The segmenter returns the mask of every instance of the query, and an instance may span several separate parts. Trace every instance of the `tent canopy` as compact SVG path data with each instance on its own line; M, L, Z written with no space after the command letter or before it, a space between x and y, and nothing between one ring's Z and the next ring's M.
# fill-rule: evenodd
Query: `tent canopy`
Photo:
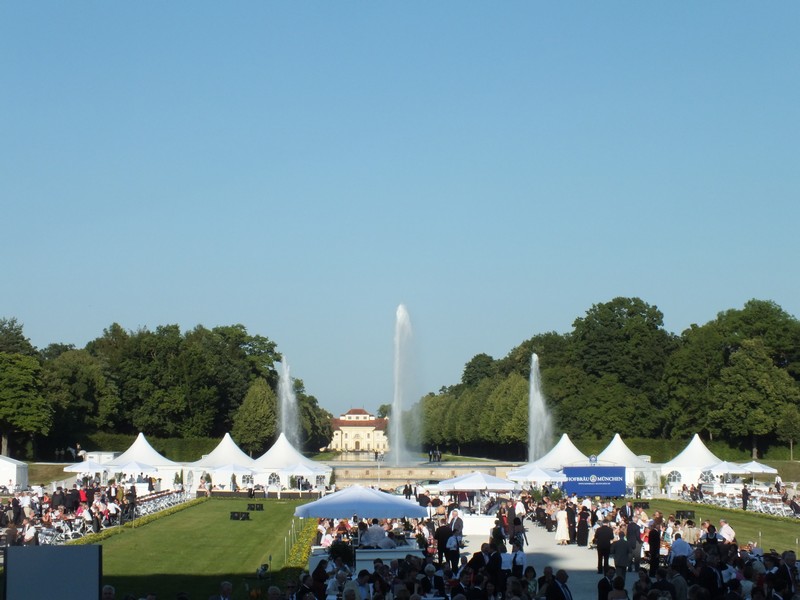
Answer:
M295 511L295 516L301 517L328 518L340 518L355 515L366 518L427 517L427 509L414 502L399 496L392 495L356 485L325 496L313 502L299 506Z
M528 464L551 470L561 469L565 466L588 462L588 457L579 450L571 441L568 435L564 433L557 444L546 454L542 457Z
M109 472L113 472L114 469L133 461L156 467L179 467L179 465L163 456L154 449L145 438L144 434L140 432L132 445L122 454L113 460L103 464Z
M598 461L602 463L612 463L620 466L631 467L637 469L653 469L654 467L651 463L647 462L640 458L630 450L622 439L619 433L616 434L608 445L597 457Z
M439 482L438 486L441 491L508 491L518 489L519 485L515 482L480 472L477 471L453 478L444 480Z
M662 465L662 473L674 469L678 469L685 467L695 469L700 465L715 465L721 463L721 459L714 455L705 445L700 438L698 434L694 434L692 439L682 452L672 459Z
M276 441L270 449L262 456L255 460L255 464L258 469L262 471L284 471L289 467L293 467L299 464L304 465L318 474L329 473L332 471L331 467L312 460L302 455L289 441L285 434L281 433Z
M509 471L508 478L514 481L521 482L534 482L538 483L555 482L566 482L567 477L561 473L544 469L532 464L528 464L516 469Z
M199 460L189 464L188 467L196 467L208 469L213 469L231 464L245 467L254 468L255 464L254 460L241 450L232 439L229 433L226 433L213 451Z
M91 460L82 461L68 465L63 470L68 473L98 473L107 472L109 468L107 465L98 463Z

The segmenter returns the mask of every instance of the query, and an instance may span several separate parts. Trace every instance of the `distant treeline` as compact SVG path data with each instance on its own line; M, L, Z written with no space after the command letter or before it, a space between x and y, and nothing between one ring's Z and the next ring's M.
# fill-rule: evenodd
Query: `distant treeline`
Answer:
M260 335L250 335L242 324L208 329L201 325L183 333L176 324L128 332L115 323L81 349L62 344L52 344L40 351L32 346L16 319L0 319L0 429L3 453L7 455L10 442L16 457L44 459L99 432L134 435L140 431L153 438L177 438L188 440L220 437L229 431L243 450L259 455L276 438L278 405L276 364L281 358L275 343ZM328 444L331 436L330 414L319 407L316 398L306 393L301 379L294 379L303 447L313 451Z
M620 297L591 307L584 316L574 320L572 331L562 334L553 332L535 335L498 360L486 354L478 354L465 365L461 382L425 396L414 410L418 419L409 419L409 426L419 422L419 436L426 447L435 446L457 453L524 459L527 445L529 381L532 352L539 355L543 390L553 414L556 432L567 432L573 440L597 440L599 452L617 431L625 438L688 440L694 432L743 453L775 454L779 446L787 448L800 437L800 322L772 301L751 300L741 309L726 310L705 325L693 325L678 336L663 329L663 313L640 299ZM652 449L632 447L637 452L653 455L653 461L672 457L654 445Z

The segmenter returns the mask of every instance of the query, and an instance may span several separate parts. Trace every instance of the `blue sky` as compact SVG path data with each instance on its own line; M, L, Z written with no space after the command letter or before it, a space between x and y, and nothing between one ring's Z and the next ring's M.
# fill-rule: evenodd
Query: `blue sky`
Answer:
M800 4L725 2L580 2L561 3L369 2L7 2L0 5L0 197L2 208L0 315L18 318L37 347L58 341L82 346L114 321L129 329L177 323L186 328L237 323L274 340L309 391L334 413L361 406L371 410L391 400L394 317L398 303L407 304L414 329L414 389L419 395L458 382L465 363L480 351L499 357L537 332L564 331L593 304L635 295L663 310L667 329L676 332L754 297L773 300L794 315L800 314L798 256L800 101Z

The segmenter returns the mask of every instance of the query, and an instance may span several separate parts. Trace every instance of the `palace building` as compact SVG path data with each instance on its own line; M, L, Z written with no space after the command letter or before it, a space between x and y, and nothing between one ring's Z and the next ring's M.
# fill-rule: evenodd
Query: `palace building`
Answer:
M358 451L386 453L390 449L386 433L388 425L388 418L379 418L360 408L353 408L339 418L331 418L333 437L328 449L338 451Z

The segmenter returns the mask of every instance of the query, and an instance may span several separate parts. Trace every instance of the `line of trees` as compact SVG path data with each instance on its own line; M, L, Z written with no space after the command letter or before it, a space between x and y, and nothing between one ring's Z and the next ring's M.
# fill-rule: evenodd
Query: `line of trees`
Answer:
M480 353L465 365L461 382L424 397L415 410L422 415L421 442L453 450L486 452L487 446L516 447L518 455L527 444L528 401L531 353L539 354L543 389L554 416L555 429L577 439L609 439L614 432L637 438L686 438L697 432L707 439L723 440L733 447L745 448L755 456L777 442L794 443L800 434L800 322L772 301L751 300L741 309L726 310L704 326L693 325L678 336L664 330L662 312L638 298L620 297L591 307L583 317L575 319L571 333L543 333L526 340L499 360Z
M154 437L219 437L229 430L243 449L254 454L264 451L277 436L277 391L278 376L274 364L282 359L274 342L263 336L249 334L241 324L207 329L201 325L183 333L176 324L128 332L115 322L82 350L66 344L52 344L38 351L25 336L22 325L14 318L0 319L0 431L3 454L8 455L10 441L29 447L23 454L47 456L55 449L72 445L85 434L99 431L121 433L143 432ZM315 450L327 444L331 436L330 414L319 406L316 398L306 393L301 379L293 379L304 447Z

